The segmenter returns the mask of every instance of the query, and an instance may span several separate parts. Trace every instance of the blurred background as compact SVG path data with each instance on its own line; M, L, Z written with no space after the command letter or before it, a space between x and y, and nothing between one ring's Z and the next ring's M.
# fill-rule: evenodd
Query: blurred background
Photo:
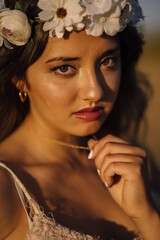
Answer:
M142 7L145 18L144 28L143 32L144 32L146 44L145 46L143 55L140 60L138 67L138 69L146 74L153 88L153 94L149 103L148 108L146 112L146 117L148 126L147 131L143 132L140 136L142 142L149 150L158 167L160 168L160 12L160 0L139 0L139 2Z

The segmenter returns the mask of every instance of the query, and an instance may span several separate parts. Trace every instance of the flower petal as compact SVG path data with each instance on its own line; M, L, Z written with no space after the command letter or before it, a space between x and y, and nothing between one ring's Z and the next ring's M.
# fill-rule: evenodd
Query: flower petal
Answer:
M134 12L140 15L140 10L138 2L135 0L73 0L39 0L38 3L39 8L42 10L39 14L40 19L46 22L45 23L43 28L46 32L47 30L51 36L55 35L59 38L64 35L64 30L70 31L74 30L78 31L86 27L86 33L95 36L100 36L104 32L112 36L126 27L126 25L130 22L132 17L134 16ZM138 18L134 18L134 22L139 21L140 17L139 15ZM132 10L134 7L134 11Z
M119 18L109 18L104 25L104 30L106 34L110 36L114 36L115 35L119 32L120 28Z
M47 11L55 11L53 10L57 9L58 4L58 0L51 1L47 0L48 1L44 0L39 0L38 4L36 5L41 9Z
M8 48L8 41L13 44L18 45L16 46L21 46L27 43L29 38L31 34L31 27L28 21L28 19L26 15L22 12L18 10L12 10L8 9L0 13L0 33L3 38L9 40L6 42L5 40L4 43Z
M72 22L73 24L73 20L71 18L68 18L64 19L64 24L65 26L69 26L73 25Z
M54 29L58 26L59 22L59 20L56 21L54 20L46 22L45 22L43 26L43 30L46 31L48 31Z
M41 20L46 21L47 21L53 18L53 13L50 11L41 11L38 15Z
M69 32L73 31L73 26L67 26L69 27L65 26L65 29Z
M90 27L85 29L88 35L97 36L101 36L103 32L103 23L99 22L100 23L95 23L89 26Z
M78 31L83 30L81 29L85 28L85 24L83 23L78 23L74 25L75 29Z
M0 3L0 10L5 8L5 5L4 0L1 0Z
M112 0L101 0L97 1L97 0L90 1L86 1L84 0L83 3L83 4L86 8L86 10L87 14L92 15L99 14L103 14L110 11L114 3L114 1Z
M0 48L3 44L3 38L4 37L0 36Z
M13 48L10 44L6 39L4 39L4 43L5 47L7 47L9 49L13 49Z

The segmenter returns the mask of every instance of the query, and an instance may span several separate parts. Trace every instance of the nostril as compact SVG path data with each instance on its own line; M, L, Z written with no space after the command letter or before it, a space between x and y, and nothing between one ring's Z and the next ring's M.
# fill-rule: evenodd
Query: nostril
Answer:
M91 85L87 87L82 88L81 91L81 98L93 101L95 101L95 102L100 100L103 96L104 94L103 88L97 84L95 85Z

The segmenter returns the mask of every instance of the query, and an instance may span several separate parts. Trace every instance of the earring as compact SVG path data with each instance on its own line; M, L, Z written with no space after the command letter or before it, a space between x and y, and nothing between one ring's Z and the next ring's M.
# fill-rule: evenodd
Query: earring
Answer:
M27 92L20 91L19 94L19 95L21 102L25 103L24 102L26 101L28 94L27 96Z

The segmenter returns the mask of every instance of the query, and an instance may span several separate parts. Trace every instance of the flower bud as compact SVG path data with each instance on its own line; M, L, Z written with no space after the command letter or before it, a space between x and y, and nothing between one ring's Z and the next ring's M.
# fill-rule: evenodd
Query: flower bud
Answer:
M7 40L11 43L15 45L20 46L25 45L28 41L29 38L31 34L31 27L28 21L26 14L18 10L14 10L6 9L5 10L0 12L0 36Z

